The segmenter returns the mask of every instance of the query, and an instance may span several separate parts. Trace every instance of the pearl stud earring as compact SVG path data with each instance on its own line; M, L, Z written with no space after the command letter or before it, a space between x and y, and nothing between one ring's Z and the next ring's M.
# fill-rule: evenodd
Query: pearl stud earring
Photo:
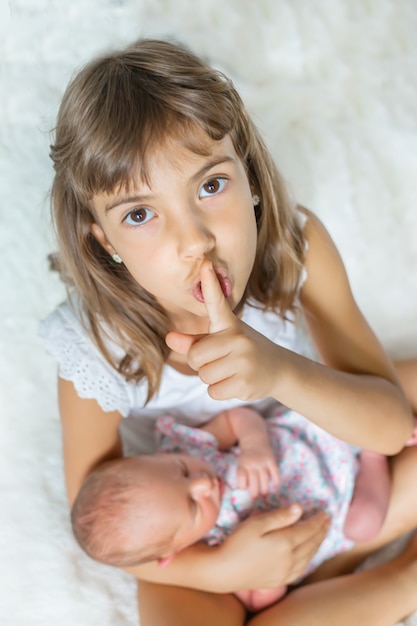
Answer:
M253 194L252 197L252 203L254 207L259 205L260 201L259 195L255 194Z
M118 263L119 264L123 263L123 261L122 259L118 253L113 253L111 256L114 262Z

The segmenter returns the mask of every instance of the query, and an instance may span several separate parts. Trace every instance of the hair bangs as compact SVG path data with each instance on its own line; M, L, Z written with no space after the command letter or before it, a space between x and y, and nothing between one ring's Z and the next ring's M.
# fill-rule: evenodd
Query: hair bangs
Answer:
M102 58L85 67L69 86L59 112L55 145L51 147L51 155L58 176L63 176L75 194L84 205L88 204L94 194L111 192L115 189L128 186L138 177L149 185L148 164L150 155L173 137L197 153L206 154L208 150L200 133L193 132L197 126L212 139L219 140L232 131L236 122L236 113L231 103L231 94L235 94L232 84L222 73L208 69L195 76L192 83L176 76L171 67L149 70L142 59L126 55Z

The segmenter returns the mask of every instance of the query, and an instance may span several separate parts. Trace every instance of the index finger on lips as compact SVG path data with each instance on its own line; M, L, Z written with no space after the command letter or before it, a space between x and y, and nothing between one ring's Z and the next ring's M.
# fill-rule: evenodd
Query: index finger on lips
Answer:
M207 261L202 265L200 273L201 282L201 286L207 313L209 320L209 333L214 333L222 331L230 327L234 320L234 315L223 292L215 271L211 263Z

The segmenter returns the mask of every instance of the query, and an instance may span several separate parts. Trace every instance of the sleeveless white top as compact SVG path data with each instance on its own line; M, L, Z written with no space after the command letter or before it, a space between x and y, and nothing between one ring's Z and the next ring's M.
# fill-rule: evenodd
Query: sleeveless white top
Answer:
M62 303L40 324L40 335L45 339L47 350L58 362L60 377L73 383L80 398L95 399L104 411L117 411L131 423L124 425L125 434L128 428L136 453L153 452L155 448L153 432L155 421L159 416L170 415L178 422L191 426L199 426L221 410L245 403L235 399L224 401L213 400L207 393L207 386L196 376L184 375L168 365L164 366L159 390L146 406L147 382L128 381L107 362L96 346L82 322L82 315L76 300L72 298ZM240 319L278 345L299 353L306 353L305 337L293 320L284 321L276 313L266 312L246 304ZM276 401L270 398L253 404L266 416ZM121 359L123 352L112 344L111 352Z

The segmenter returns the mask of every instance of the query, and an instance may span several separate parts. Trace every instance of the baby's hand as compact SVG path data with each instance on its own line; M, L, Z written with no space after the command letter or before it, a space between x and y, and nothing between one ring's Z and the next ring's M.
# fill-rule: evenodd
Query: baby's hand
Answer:
M271 450L267 450L257 447L246 447L241 452L238 458L237 465L237 473L238 487L241 489L249 489L252 497L255 498L260 495L265 495L269 492L278 488L279 484L279 470Z

